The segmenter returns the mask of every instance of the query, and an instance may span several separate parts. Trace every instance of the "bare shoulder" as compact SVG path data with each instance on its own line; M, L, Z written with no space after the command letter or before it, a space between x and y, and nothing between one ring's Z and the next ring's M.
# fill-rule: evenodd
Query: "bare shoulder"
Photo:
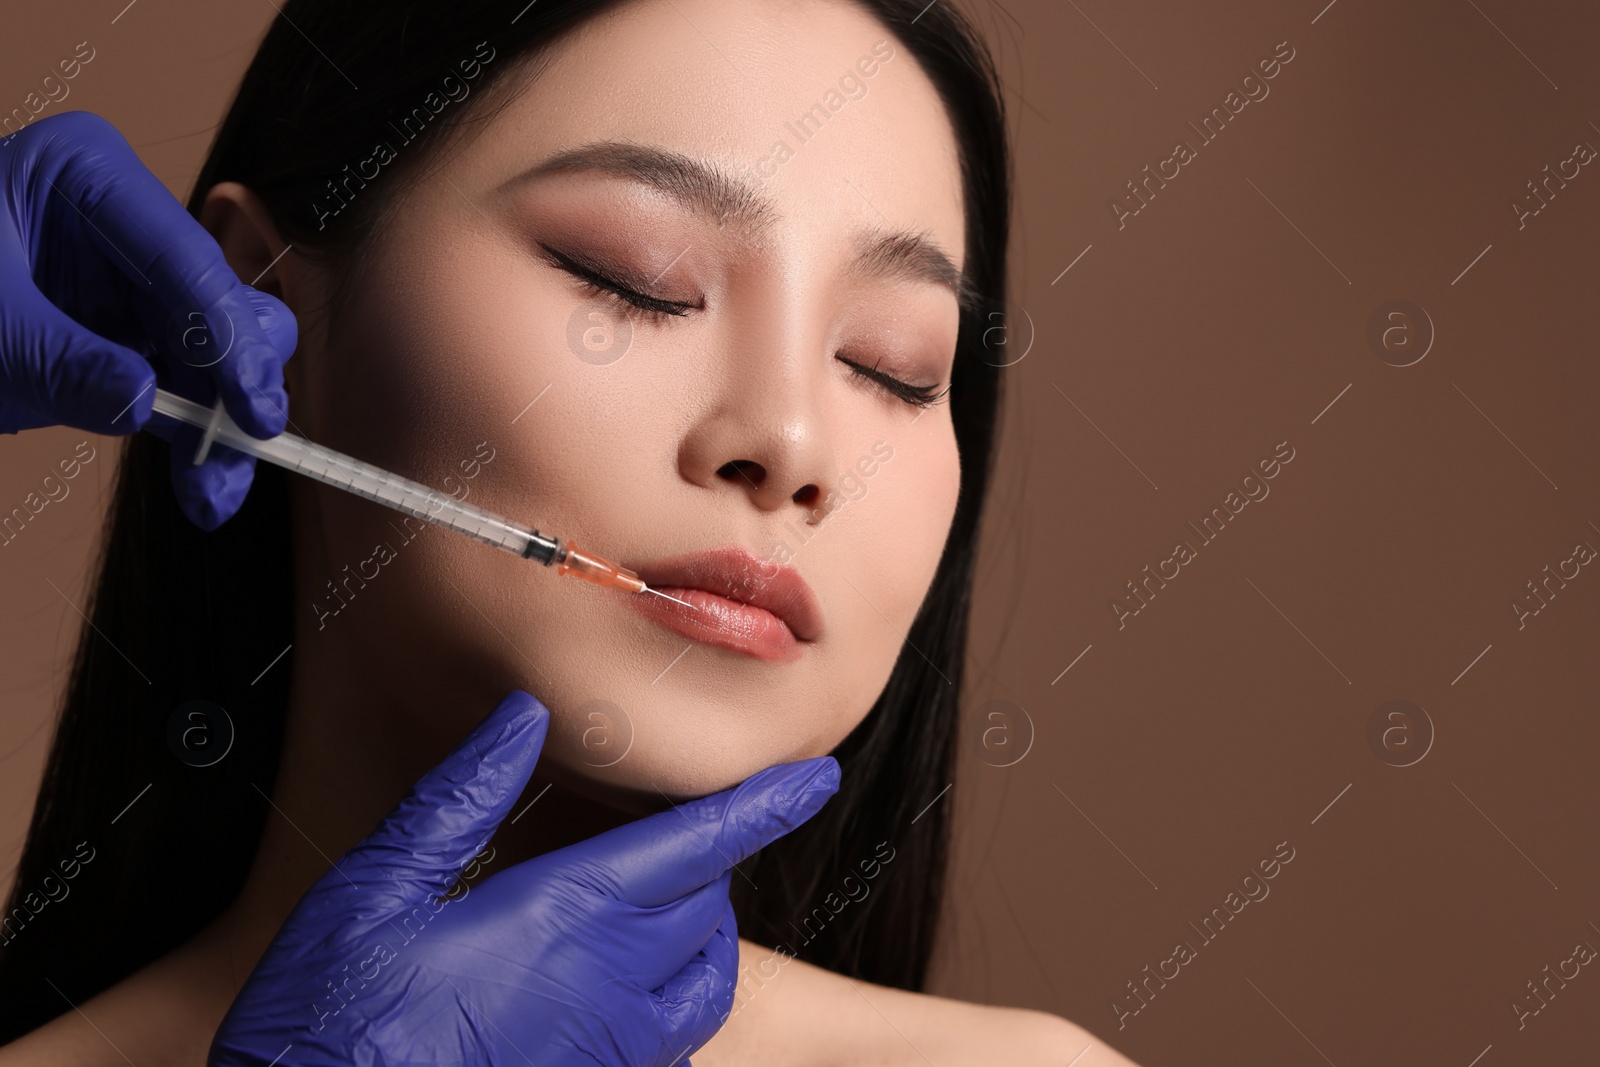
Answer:
M978 1067L999 1062L1022 1067L1138 1067L1094 1035L1064 1018L1040 1011L985 1005L896 989L842 976L741 938L740 969L733 1011L720 1032L692 1058L696 1067L723 1067L758 1062L768 1067L914 1067L932 1063Z
M929 1062L976 1066L1000 1062L1021 1067L1138 1067L1135 1063L1090 1032L1063 1017L1036 1010L987 1005L863 984L887 1019L891 1012L897 1012L898 1030L903 1032L904 1054L884 1062L909 1065Z
M64 1011L53 1020L0 1049L0 1067L125 1067L130 1063L203 1067L212 1037L231 1001L240 979L193 957L191 949L184 945L80 1004L63 1000Z

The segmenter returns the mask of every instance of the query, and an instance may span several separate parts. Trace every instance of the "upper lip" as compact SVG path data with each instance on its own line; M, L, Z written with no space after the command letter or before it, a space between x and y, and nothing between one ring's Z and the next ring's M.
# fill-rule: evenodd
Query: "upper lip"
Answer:
M822 614L810 587L794 568L759 558L742 547L731 545L660 560L637 568L637 574L651 587L677 587L697 589L765 610L784 622L799 641L815 641L823 631Z

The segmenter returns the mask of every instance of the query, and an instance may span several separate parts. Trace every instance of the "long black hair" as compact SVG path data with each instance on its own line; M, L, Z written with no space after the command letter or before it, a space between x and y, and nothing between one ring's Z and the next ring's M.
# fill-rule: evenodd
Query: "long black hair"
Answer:
M281 748L293 660L292 644L292 559L285 472L260 463L245 505L215 532L202 532L183 517L170 486L168 445L151 434L125 440L88 610L92 625L80 635L63 707L0 933L0 1042L21 1036L170 951L215 919L238 895L259 844ZM955 129L964 185L967 268L976 299L963 308L950 398L963 478L955 515L931 588L882 695L835 752L844 772L840 792L818 816L747 861L732 887L741 936L845 975L910 990L923 989L944 893L950 831L950 799L959 730L958 708L981 510L990 478L1000 394L999 373L983 345L1003 309L1011 176L999 79L977 33L950 4L911 0L856 0L905 46L936 87ZM212 146L187 205L195 216L213 184L235 180L255 190L296 252L323 256L345 280L399 192L454 131L492 115L474 102L441 107L437 121L412 110L489 46L494 58L476 69L477 90L618 0L560 0L438 3L419 0L286 0L260 45ZM228 758L201 768L177 759L167 736L176 711L195 698L223 707L236 732ZM335 187L411 114L415 141L367 189L335 199Z

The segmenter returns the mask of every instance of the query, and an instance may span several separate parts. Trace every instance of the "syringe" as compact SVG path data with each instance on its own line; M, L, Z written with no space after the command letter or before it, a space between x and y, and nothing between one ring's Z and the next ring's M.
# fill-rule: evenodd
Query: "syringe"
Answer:
M287 432L269 439L258 439L239 428L225 410L219 397L213 409L158 388L152 410L202 429L203 435L193 463L202 463L214 441L333 486L460 533L525 558L556 566L557 574L570 574L600 586L667 596L649 588L634 571L572 545L418 483Z

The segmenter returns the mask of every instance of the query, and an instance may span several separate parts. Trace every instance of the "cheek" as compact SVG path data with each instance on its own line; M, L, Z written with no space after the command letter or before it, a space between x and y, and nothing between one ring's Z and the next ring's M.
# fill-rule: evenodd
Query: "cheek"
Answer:
M416 232L405 247L388 250L346 311L345 332L337 349L317 354L310 431L317 440L450 495L606 554L610 546L592 534L596 529L611 537L639 513L620 493L597 494L595 486L637 485L648 462L647 445L666 441L667 426L655 424L670 415L657 405L641 409L627 387L632 365L627 358L603 367L584 362L570 350L567 326L575 308L571 292L527 259L467 242L433 241ZM359 530L358 546L388 527L386 522L331 523L339 531ZM384 520L395 517L385 510L335 500L329 511L347 516L369 512ZM452 548L475 551L466 541L447 533ZM477 461L492 451L490 464Z
M318 353L313 368L318 439L435 486L456 470L453 446L474 432L494 445L526 425L514 418L563 367L551 342L554 332L546 325L561 314L556 294L530 281L530 264L472 242L428 241L425 234L408 232L406 245L386 249L343 313L343 332L336 348Z
M865 713L888 678L908 632L928 592L944 546L959 491L959 465L953 432L945 412L930 413L887 434L882 438L893 450L892 458L879 463L862 498L849 504L818 533L826 538L833 521L840 523L839 542L818 565L818 580L828 585L830 603L836 606L835 656L855 691L842 703L858 716Z

